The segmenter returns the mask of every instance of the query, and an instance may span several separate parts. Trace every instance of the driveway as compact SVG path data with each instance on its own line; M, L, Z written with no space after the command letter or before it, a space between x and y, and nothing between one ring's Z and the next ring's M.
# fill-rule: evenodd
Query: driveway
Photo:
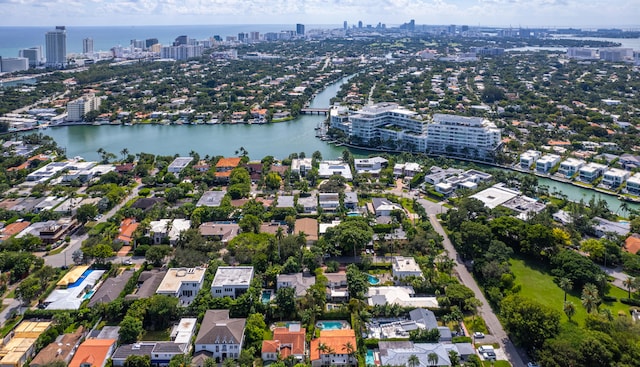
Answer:
M504 353L507 360L515 367L524 367L526 366L522 359L518 353L516 348L510 340L488 302L479 288L475 280L464 265L439 221L437 219L435 214L429 214L429 220L433 227L443 238L443 245L445 250L450 258L456 261L455 270L461 282L473 291L476 297L483 303L478 312L483 318L489 331L499 344Z

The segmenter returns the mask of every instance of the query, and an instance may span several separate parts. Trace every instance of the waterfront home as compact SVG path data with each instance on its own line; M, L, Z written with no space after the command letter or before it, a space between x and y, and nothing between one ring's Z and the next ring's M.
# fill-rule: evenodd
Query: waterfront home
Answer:
M193 157L176 157L173 162L168 166L167 171L171 173L177 174L179 173L185 168L193 161Z
M422 271L418 265L413 257L394 256L392 259L392 274L394 278L402 279L409 276L419 277L423 277Z
M618 236L625 236L631 231L631 227L629 222L625 222L611 221L598 217L593 218L594 224L595 235L601 238L605 237L609 232Z
M584 182L591 183L601 176L607 167L601 164L591 162L583 166L579 170L579 177L580 181Z
M418 173L422 171L421 166L417 163L410 162L402 164L398 163L394 165L393 173L395 177L403 176L409 179L413 177Z
M320 330L320 337L312 340L310 344L310 358L312 367L357 365L356 351L357 345L354 329L341 329L339 330Z
M216 171L215 176L218 179L222 181L228 181L230 176L231 171L239 166L241 162L241 157L231 157L229 158L222 158L217 162L215 167Z
M561 157L558 155L553 154L549 154L539 158L536 162L536 171L540 173L549 173L551 169L557 165L560 161Z
M628 179L630 175L629 171L624 170L615 168L612 168L604 172L602 181L602 185L608 186L610 188L616 188L620 186Z
M633 155L629 154L622 154L619 158L618 162L622 167L623 168L627 170L632 170L636 168L640 167L640 157L638 156Z
M425 175L425 182L432 185L436 185L446 180L447 178L461 174L464 170L453 168L441 169L443 168L436 166L432 166L429 174Z
M388 160L381 157L371 157L373 158L359 159L354 159L354 168L358 174L369 173L374 177L379 176L381 170L387 166Z
M303 177L306 176L307 172L311 171L312 167L312 158L304 158L300 159L292 159L291 164L291 173L295 173L298 174Z
M635 173L635 174L627 179L626 186L626 191L630 194L636 195L640 195L640 173Z
M205 351L211 353L216 362L220 362L228 358L237 359L240 355L244 340L244 335L246 319L242 318L229 318L229 310L207 310L206 312L195 341L195 352Z
M578 172L580 168L587 163L583 160L573 158L569 158L561 162L558 172L565 177L569 178L573 176Z
M194 268L172 268L168 269L162 281L156 290L156 294L162 295L166 295L178 298L181 306L189 305L195 298L198 292L202 287L206 270L207 269L200 267Z
M542 153L539 151L532 150L528 150L520 155L520 167L524 169L531 169L536 160L540 158Z
M330 178L331 176L338 175L344 177L347 181L351 181L353 178L349 164L341 161L322 161L319 166L319 178Z
M275 327L273 330L273 336L272 340L264 340L262 344L261 356L263 361L271 361L284 360L291 356L298 361L302 361L305 359L307 350L306 345L306 329L301 327L299 323L289 323L287 327Z
M253 279L254 274L254 270L253 266L220 266L217 270L211 286L211 292L214 298L221 298L227 296L235 299L247 291Z
M628 237L627 237L623 246L623 250L627 252L635 255L636 254L640 251L640 234L633 233Z

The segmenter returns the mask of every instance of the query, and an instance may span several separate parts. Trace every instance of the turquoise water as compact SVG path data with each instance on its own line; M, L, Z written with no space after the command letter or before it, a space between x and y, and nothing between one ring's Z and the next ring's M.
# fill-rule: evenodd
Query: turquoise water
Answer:
M361 216L361 214L357 212L351 212L347 214L347 216L352 217L357 217Z
M377 278L377 277L367 274L368 280L371 285L376 285L380 283L380 279Z
M91 289L93 290L91 290L84 295L83 298L84 300L89 299L92 297L95 292L95 290Z
M90 274L95 270L89 269L88 268L78 279L78 280L68 285L67 288L73 288L79 286L89 274Z
M375 365L374 352L373 350L367 350L366 359L366 364L367 366L371 366Z
M262 293L261 299L263 304L268 304L270 301L272 293L272 291L268 290L263 290Z
M339 330L345 328L342 326L344 326L343 322L339 321L321 321L316 324L316 326L322 330Z

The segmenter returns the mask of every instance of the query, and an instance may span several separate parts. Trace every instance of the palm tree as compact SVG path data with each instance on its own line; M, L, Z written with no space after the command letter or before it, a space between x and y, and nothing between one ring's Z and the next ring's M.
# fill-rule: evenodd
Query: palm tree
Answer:
M418 367L420 364L419 358L414 354L413 354L409 356L408 361L407 363L408 367Z
M120 151L121 156L122 154L123 160L128 156L129 152L129 151L126 147L124 148Z
M283 239L284 235L284 231L282 227L283 226L278 226L275 236L277 240L278 248L278 256L280 259L281 255L281 243Z
M356 349L355 348L351 342L346 342L343 347L344 347L344 349L349 356L350 361L354 357Z
M588 313L590 313L595 310L597 311L598 307L600 303L600 299L597 287L590 283L585 285L583 289L581 298L583 306L586 308Z
M565 277L561 278L560 277L558 284L560 288L564 291L564 301L566 304L567 300L567 292L571 290L573 286L573 284L571 280Z
M631 289L636 287L637 284L636 279L630 276L629 276L623 281L623 285L627 288L628 292L628 297L630 300L631 296Z
M572 317L575 315L576 311L575 305L571 302L565 302L564 305L563 309L565 314L566 314L570 321L571 321Z
M436 353L432 352L428 354L427 359L428 363L432 366L436 366L438 364L439 360L438 356Z

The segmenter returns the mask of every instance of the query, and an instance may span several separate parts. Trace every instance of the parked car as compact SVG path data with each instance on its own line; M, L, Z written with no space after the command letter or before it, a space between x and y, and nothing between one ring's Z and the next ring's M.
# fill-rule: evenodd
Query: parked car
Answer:
M527 367L541 367L536 363L532 362L528 362Z
M474 338L479 339L481 339L485 337L485 334L481 332L474 332L473 334Z

